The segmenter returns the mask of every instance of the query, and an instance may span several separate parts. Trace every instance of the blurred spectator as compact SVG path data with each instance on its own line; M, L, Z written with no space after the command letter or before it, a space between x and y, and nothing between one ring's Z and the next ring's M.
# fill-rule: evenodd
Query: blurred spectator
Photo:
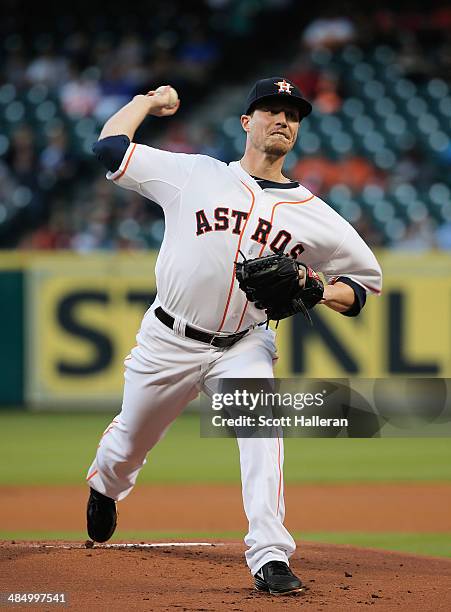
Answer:
M83 229L74 236L71 241L71 247L75 250L81 252L85 252L93 250L111 250L115 248L115 244L112 224L114 214L110 202L98 199L94 204L90 203L85 203L85 209L86 217Z
M374 225L369 219L368 216L362 213L359 219L355 222L352 225L369 246L374 247L380 247L384 245L384 238L382 234Z
M227 161L230 159L230 155L225 145L223 138L218 135L212 126L206 125L194 130L191 140L194 147L197 153L210 156L223 161Z
M217 44L212 37L208 38L205 31L198 27L189 33L187 40L183 43L179 51L178 56L180 64L180 71L187 79L196 83L203 82L214 65L218 58L219 52Z
M31 62L26 70L26 79L32 84L43 84L52 87L54 87L66 81L68 77L68 63L66 58L57 54L55 50L49 45L46 49Z
M48 223L42 226L32 233L25 234L20 243L20 248L25 249L47 250L62 249L68 249L71 245L71 234L66 214L64 212L64 201L60 207L51 217Z
M47 185L60 182L62 190L67 186L67 183L73 180L77 172L77 163L68 146L68 138L65 129L61 126L57 126L49 131L47 144L41 153L39 159L40 169L46 180Z
M158 145L158 148L177 153L192 153L196 152L194 147L190 140L186 126L183 122L174 119L170 124L165 135Z
M410 184L414 183L418 188L423 189L430 185L434 178L434 172L430 162L418 146L414 145L405 152L400 154L390 174L389 183L391 188L395 188L398 185L407 183Z
M62 108L69 116L77 118L92 115L100 101L101 97L101 92L98 83L94 78L90 77L89 72L79 73L76 69L72 69L70 76L67 82L62 85L59 92Z
M315 108L320 112L324 114L332 114L338 112L340 109L343 102L338 90L338 80L336 76L330 73L320 75L316 85L316 94L312 102Z
M133 75L124 66L114 63L104 72L100 81L101 97L95 109L94 114L99 122L103 123L121 107L127 103L139 91L141 83L135 80Z
M293 180L297 180L308 189L317 195L325 195L336 181L337 176L334 165L326 157L319 155L302 158L291 168L291 176Z
M404 77L408 78L414 82L420 83L431 77L435 72L434 67L428 60L425 54L414 35L411 33L405 33L400 37L401 43L401 47L398 53L397 62L400 70Z
M118 62L126 69L133 71L142 64L144 53L144 47L142 39L138 35L137 33L131 32L125 34L116 50L116 57Z
M320 17L312 21L304 30L302 36L302 40L305 46L311 50L324 48L333 49L339 48L353 41L356 35L355 26L349 17L341 16Z
M409 251L420 252L429 250L435 247L436 243L435 240L434 231L430 220L427 218L424 220L413 222L407 227L404 237L391 244L391 248L401 251Z
M316 94L318 85L319 77L320 76L318 70L314 68L308 56L303 52L295 61L292 65L287 75L288 79L296 84L301 90L306 99L312 100Z
M39 168L37 150L33 131L28 125L24 124L15 129L12 135L10 147L5 157L7 163L13 175L16 186L11 194L11 200L16 209L25 209L27 215L33 223L36 223L45 212L44 207L43 194L38 180L39 176Z
M300 182L314 193L318 195L322 194L324 195L336 184L340 183L348 186L352 192L357 193L361 192L366 185L373 184L383 185L385 181L384 175L368 160L360 156L353 154L348 154L337 161L333 161L321 156L311 156L301 159L291 170L292 177Z
M357 193L361 192L365 186L371 184L384 185L385 181L385 175L372 164L367 158L354 154L348 154L341 157L336 164L337 174L336 178L337 182L345 184L350 188L352 192Z
M33 131L27 124L22 124L13 131L11 139L10 147L6 155L6 159L11 168L19 179L24 182L29 182L37 175L37 155L35 145L35 139Z

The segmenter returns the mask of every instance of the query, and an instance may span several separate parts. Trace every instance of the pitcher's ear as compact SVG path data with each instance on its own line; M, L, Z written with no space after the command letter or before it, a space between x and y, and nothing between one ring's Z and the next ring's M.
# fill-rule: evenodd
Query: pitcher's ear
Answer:
M251 115L242 115L240 119L242 127L245 132L249 132L249 123L251 119Z

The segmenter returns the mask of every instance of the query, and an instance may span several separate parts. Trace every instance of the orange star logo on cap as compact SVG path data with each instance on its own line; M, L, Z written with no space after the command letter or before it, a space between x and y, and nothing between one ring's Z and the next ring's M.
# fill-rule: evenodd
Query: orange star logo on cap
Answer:
M275 83L279 88L278 93L286 93L291 94L291 89L292 91L293 86L284 79L283 81L279 81Z

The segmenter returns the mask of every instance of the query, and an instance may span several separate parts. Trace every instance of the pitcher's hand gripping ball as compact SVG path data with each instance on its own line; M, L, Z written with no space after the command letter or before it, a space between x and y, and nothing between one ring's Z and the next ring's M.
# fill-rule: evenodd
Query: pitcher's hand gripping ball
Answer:
M179 99L177 91L173 87L169 86L159 86L155 91L155 95L167 96L167 103L166 108L174 108L177 104Z
M324 286L318 275L308 266L284 255L275 254L236 263L236 276L240 287L246 294L249 301L254 302L256 307L265 311L269 320L280 320L301 312L311 322L308 310L314 307L323 297Z

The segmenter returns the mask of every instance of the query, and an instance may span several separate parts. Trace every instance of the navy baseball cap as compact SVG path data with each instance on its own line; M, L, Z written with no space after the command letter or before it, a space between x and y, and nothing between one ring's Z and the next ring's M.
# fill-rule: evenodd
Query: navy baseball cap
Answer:
M298 108L300 112L300 120L310 114L312 110L312 106L308 101L304 99L301 91L294 83L283 77L272 77L257 81L254 85L249 94L246 103L246 109L245 114L249 116L258 101L283 98L292 100Z

